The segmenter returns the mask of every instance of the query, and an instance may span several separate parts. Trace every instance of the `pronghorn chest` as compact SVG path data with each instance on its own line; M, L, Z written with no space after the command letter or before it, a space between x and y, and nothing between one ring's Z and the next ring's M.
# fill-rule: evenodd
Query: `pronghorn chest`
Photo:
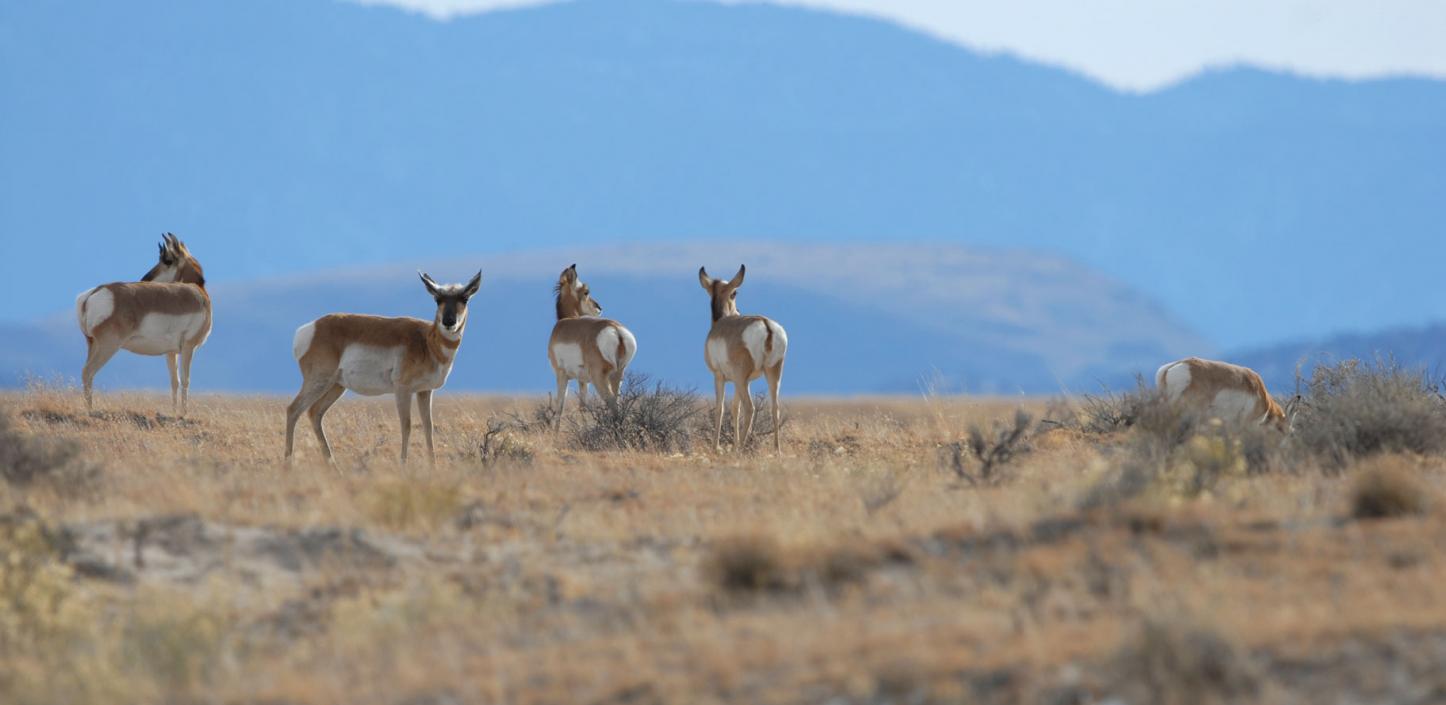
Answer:
M368 396L396 393L409 393L440 388L445 382L450 372L451 361L441 364L407 364L404 347L383 347L354 343L346 347L342 354L338 367L341 385L357 394Z
M149 355L160 355L179 351L187 344L193 342L199 345L198 339L203 342L207 329L207 316L205 311L181 314L148 313L141 318L134 332L127 338L122 347L127 350L138 354Z

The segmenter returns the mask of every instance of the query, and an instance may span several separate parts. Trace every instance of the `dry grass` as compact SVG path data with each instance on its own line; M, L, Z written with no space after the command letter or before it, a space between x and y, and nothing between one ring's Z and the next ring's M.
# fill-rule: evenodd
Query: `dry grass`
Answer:
M398 466L392 401L345 398L327 418L336 464L322 464L310 435L302 435L294 467L281 464L282 398L200 395L188 420L167 417L168 399L148 394L101 395L94 417L72 391L39 389L0 396L16 448L70 448L61 460L93 469L81 494L53 481L0 483L0 701L9 703L212 702L762 703L1155 702L1394 700L1402 693L1446 692L1434 654L1446 653L1446 517L1401 497L1440 493L1446 457L1384 450L1365 462L1406 467L1382 492L1348 460L1343 472L1306 450L1272 446L1245 431L1134 414L1130 424L1020 424L1017 407L1033 418L1061 418L1043 402L972 399L787 400L783 453L712 454L700 442L658 450L584 450L570 437L503 421L527 416L539 400L439 395L436 404L438 463ZM1383 521L1351 522L1366 495L1391 498ZM990 457L989 482L962 482L951 448L976 480ZM1138 488L1119 491L1129 467Z

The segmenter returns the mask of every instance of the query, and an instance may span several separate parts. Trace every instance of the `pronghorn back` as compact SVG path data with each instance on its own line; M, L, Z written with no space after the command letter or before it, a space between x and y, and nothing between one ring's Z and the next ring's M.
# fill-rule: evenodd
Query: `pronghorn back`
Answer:
M1263 423L1269 421L1284 422L1285 413L1272 398L1259 374L1249 368L1228 363L1191 357L1164 365L1156 372L1156 386L1170 403L1184 403L1226 420Z
M433 326L431 322L411 317L387 317L344 313L326 315L298 328L293 340L293 355L304 371L314 368L325 369L337 367L353 346L396 352L398 362L404 370L424 365L436 359L437 346L431 334ZM454 353L457 345L449 345L449 351Z
M726 376L744 376L751 380L761 375L765 369L775 366L783 361L786 355L788 341L786 331L776 322L764 316L750 315L724 317L714 322L707 340L707 360L709 368L717 372L724 372Z
M188 284L141 282L103 284L77 296L77 317L82 332L89 340L105 334L119 337L123 348L142 354L156 355L179 351L182 345L198 346L204 343L211 329L210 299L202 288Z

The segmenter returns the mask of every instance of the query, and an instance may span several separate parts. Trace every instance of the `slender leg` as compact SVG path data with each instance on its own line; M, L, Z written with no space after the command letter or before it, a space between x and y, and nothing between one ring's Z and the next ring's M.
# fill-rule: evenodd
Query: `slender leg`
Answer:
M94 377L98 372L119 350L119 344L92 337L88 349L87 360L83 369L82 377L85 401L88 413L93 410L92 394Z
M592 375L592 384L596 388L599 395L611 410L616 410L617 406L616 401L616 396L611 386L610 380L607 375Z
M584 408L586 404L588 382L583 379L578 379L579 408Z
M305 379L301 389L287 408L287 418L285 458L289 461L293 454L295 426L302 413L309 409L330 390L335 383L333 377L317 378Z
M180 359L181 403L180 415L184 417L187 411L187 404L190 376L191 365L196 346L187 346L182 349Z
M726 383L723 377L715 374L716 421L715 436L715 452L721 451L721 431L723 424L725 412L725 401Z
M172 399L172 414L177 413L178 409L178 394L179 382L177 368L177 353L167 353L166 358L169 374Z
M624 370L620 368L614 371L609 377L609 386L613 396L616 400L620 395L621 382L624 375Z
M737 450L741 453L746 449L753 423L755 408L748 385L746 381L741 384L735 381L735 394L742 408L742 415L738 421L739 430Z
M411 417L412 393L396 392L395 397L401 432L401 451L400 460L403 465L407 461L409 442L411 430Z
M559 431L564 410L568 384L569 379L560 371L556 371L557 391L557 408L553 423L555 433Z
M733 384L734 390L732 404L732 413L735 429L735 434L734 439L735 445L735 449L741 450L742 446L742 399L746 394L746 384L739 384L737 380L733 380Z
M773 424L773 437L776 453L781 453L781 443L779 435L781 423L781 411L779 405L779 391L783 366L783 362L781 361L766 371L771 401L771 416Z
M429 463L435 465L435 458L433 439L432 401L434 393L430 390L416 393L417 404L426 444Z
M323 428L323 420L324 416L335 402L344 394L345 388L339 384L335 384L320 397L307 411L315 435L321 447L323 455L329 462L332 458L332 453Z

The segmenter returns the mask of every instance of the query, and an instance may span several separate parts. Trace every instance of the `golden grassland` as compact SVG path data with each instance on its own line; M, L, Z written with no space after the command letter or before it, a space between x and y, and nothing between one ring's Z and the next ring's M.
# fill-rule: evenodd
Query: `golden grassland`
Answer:
M714 453L705 441L677 451L582 451L568 437L525 426L486 434L512 412L526 418L540 399L437 395L437 463L430 467L415 431L412 463L400 467L393 402L346 397L326 419L337 462L325 465L303 420L294 466L282 464L283 397L198 395L186 420L171 417L168 397L135 393L99 395L93 416L71 390L39 388L0 396L10 444L47 457L37 478L0 484L0 701L11 703L799 703L1132 702L1428 702L1446 699L1446 516L1438 508L1446 467L1440 455L1387 451L1331 468L1299 462L1264 473L1247 469L1232 438L1198 435L1170 451L1166 465L1215 468L1208 484L1183 489L1162 472L1142 491L1104 502L1096 498L1134 456L1136 430L1087 431L1067 403L966 398L786 400L782 452ZM1016 449L986 476L965 442L975 427L990 441L1022 406L1036 421Z

